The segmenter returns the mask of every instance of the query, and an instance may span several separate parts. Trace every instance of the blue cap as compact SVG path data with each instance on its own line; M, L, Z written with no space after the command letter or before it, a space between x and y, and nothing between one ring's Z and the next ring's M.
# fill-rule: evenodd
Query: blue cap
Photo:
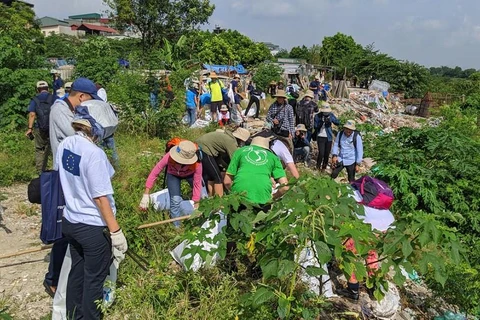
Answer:
M95 84L90 80L86 78L81 77L81 78L76 79L73 83L70 90L79 92L86 93L92 96L93 99L103 101L97 94L97 88Z

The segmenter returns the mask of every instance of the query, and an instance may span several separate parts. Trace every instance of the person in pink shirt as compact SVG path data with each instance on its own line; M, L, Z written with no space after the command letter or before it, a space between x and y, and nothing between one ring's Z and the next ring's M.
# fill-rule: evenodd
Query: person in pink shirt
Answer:
M153 187L158 176L167 167L166 178L167 186L170 197L170 213L172 219L181 216L180 208L180 204L183 200L180 187L183 179L187 180L193 189L193 194L192 199L195 204L195 208L198 208L198 203L201 197L202 183L202 165L197 156L197 147L193 142L186 140L182 140L177 146L173 146L170 150L154 167L147 178L145 191L140 204L140 210L147 210L150 202L150 191ZM180 224L178 221L173 223L177 228Z

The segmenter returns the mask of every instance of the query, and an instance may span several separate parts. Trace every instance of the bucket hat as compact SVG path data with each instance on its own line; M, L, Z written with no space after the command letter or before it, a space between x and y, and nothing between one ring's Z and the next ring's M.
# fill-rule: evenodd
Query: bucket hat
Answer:
M295 128L296 130L301 131L307 132L307 130L304 124L298 124Z
M190 165L191 164L195 163L198 159L197 155L196 153L197 149L194 143L190 141L186 140L181 142L177 146L172 148L169 153L170 153L170 157L176 162L180 164Z
M265 149L269 149L269 147L270 139L268 138L258 136L253 138L250 145L257 146Z
M217 79L218 77L218 76L215 72L211 72L210 74L210 78L213 79Z
M351 130L356 130L355 121L353 120L347 120L347 122L345 123L343 127Z
M310 97L312 99L314 98L314 94L313 91L309 90L307 90L304 96L305 97Z
M321 109L320 107L319 112L329 113L333 111L332 110L330 106L328 104L324 103L321 105Z
M279 97L287 99L287 98L286 94L284 90L278 90L275 96L277 98Z
M247 129L239 127L232 133L234 137L235 137L245 142L246 141L250 138L250 133Z
M222 105L220 109L220 111L228 111L228 107L226 105Z

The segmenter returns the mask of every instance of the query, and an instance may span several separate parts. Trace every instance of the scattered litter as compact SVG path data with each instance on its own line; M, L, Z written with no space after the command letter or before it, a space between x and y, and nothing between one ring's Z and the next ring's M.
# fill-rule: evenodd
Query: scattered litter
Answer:
M446 311L443 316L438 316L434 317L434 320L467 320L467 318L464 314L458 313L454 313L451 311Z

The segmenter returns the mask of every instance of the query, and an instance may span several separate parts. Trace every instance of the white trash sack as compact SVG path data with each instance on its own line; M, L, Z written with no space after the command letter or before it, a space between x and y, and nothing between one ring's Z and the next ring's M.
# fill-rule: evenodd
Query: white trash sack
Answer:
M243 116L254 117L256 114L256 110L257 108L255 104L251 106L247 115L245 113L246 110L242 110L242 114Z
M183 256L183 252L185 248L190 248L192 245L197 246L201 246L203 250L210 251L218 248L218 244L213 244L206 242L195 241L190 245L187 240L185 240L175 248L170 253L174 260L183 267L183 269L187 271L189 270L198 271L201 267L206 266L213 266L220 257L217 253L208 255L205 261L201 258L199 254L195 255L192 263L188 269L184 261L191 258L191 253ZM202 224L202 228L210 231L210 233L206 236L212 240L216 235L220 233L227 223L226 217L220 212L220 221L214 223L212 228L213 220L208 220Z
M382 286L382 292L386 294L380 302L376 301L372 301L367 305L362 308L367 307L373 316L377 319L393 319L397 312L400 307L400 295L398 290L396 286L392 282L388 282L388 292Z
M150 200L153 205L154 209L158 211L166 210L170 210L170 197L169 193L168 188L162 190L155 193L150 194ZM193 205L193 201L189 200L183 200L180 205L180 211L182 215L190 215L194 211ZM201 198L205 198L208 197L208 193L205 187L202 187L201 194Z
M197 119L194 124L191 125L190 128L203 128L207 127L210 123L210 121L205 120Z
M316 267L320 267L319 261L315 256L315 252L310 241L307 246L301 251L297 260L302 267L300 274L300 279L307 284L310 290L317 295L323 294L322 295L328 298L337 297L337 295L333 293L332 284L328 271L327 265L323 263L322 267L327 273L327 275L323 275L318 277L308 275L305 270L309 266Z
M109 103L103 101L97 100L89 100L81 103L82 106L86 106L90 115L100 124L101 124L105 131L105 137L109 137L115 132L118 125L118 118L114 111Z

